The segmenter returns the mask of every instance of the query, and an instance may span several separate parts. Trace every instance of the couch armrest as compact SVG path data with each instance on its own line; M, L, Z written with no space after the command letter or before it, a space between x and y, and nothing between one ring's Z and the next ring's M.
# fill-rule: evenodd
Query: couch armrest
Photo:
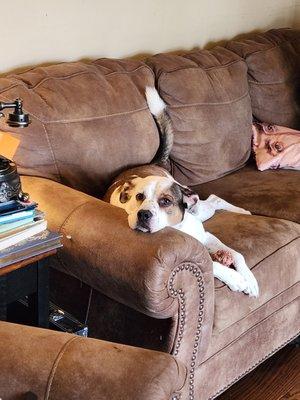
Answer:
M0 322L0 362L2 369L0 376L0 390L1 398L6 399L18 398L27 399L73 399L148 400L168 400L174 396L176 392L180 392L185 382L186 370L184 366L172 356L164 353L112 343L94 339L83 338L78 336L4 322ZM28 392L33 393L30 397Z
M151 235L131 230L128 226L126 213L121 209L58 183L46 179L34 177L22 177L23 190L30 193L32 197L46 213L50 229L57 230L64 234L64 247L58 254L57 268L76 277L111 298L139 311L156 318L173 318L177 324L176 338L173 345L173 353L189 363L194 345L202 355L209 343L212 328L214 295L212 263L207 251L200 243L188 235L170 228Z

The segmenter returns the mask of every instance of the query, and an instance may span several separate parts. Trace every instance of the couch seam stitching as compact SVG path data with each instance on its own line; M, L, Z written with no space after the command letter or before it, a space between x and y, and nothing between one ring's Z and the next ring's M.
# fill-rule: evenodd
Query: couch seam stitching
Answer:
M90 121L108 118L118 116L126 115L135 113L147 110L149 110L148 107L143 107L136 109L127 111L123 111L116 113L109 114L98 116L94 116L77 119L63 120L58 120L46 121L44 122L48 124L65 123L72 123Z
M61 225L59 229L59 231L61 231L67 223L73 214L78 211L78 209L85 205L89 203L90 203L94 202L92 200L88 200L80 204L73 209L65 219Z
M288 40L290 39L286 39L279 43L273 45L273 46L266 49L261 49L253 52L244 56L239 56L246 61L247 65L248 65L247 61L246 60L253 55L255 55L262 52L265 52L278 48L287 43L293 43L299 41L299 38ZM239 54L238 53L230 48L226 47L229 50L235 53L235 54ZM243 42L234 41L233 42L241 44ZM228 43L230 43L229 41Z
M70 344L76 340L79 340L80 338L75 336L75 337L70 338L63 346L60 350L55 360L49 375L48 377L45 394L45 400L48 400L51 388L55 374L56 371L59 363L65 352Z
M186 366L184 364L185 375L185 379L184 379L182 384L179 388L175 389L175 393L181 391L184 387L186 380L188 377L188 370ZM179 364L180 360L176 359L176 357L172 357L172 359L175 364L177 371L179 377L180 374L180 368Z
M95 71L79 71L75 73L64 76L54 77L56 76L48 76L43 79L34 85L27 85L20 79L18 79L21 75L32 70L37 67L33 67L32 69L26 70L18 74L12 74L7 75L7 78L18 80L18 82L1 90L0 94L17 86L22 86L29 90L32 90L38 87L45 82L49 80L63 80L75 77L81 75L89 74L98 75ZM113 74L132 74L140 69L144 68L150 70L149 66L146 64L138 67L131 71L114 71L107 74L102 74L105 76L109 76ZM97 65L92 62L83 65L94 65L97 69ZM55 65L67 64L64 62L56 64Z
M149 111L148 107L144 107L137 109L127 111L123 111L116 113L99 116L94 116L83 118L78 119L62 120L44 120L40 118L35 114L27 109L23 107L23 110L28 111L30 115L36 118L39 122L43 124L68 123L72 123L90 121L107 118L108 117L120 116L125 115L131 114L147 110ZM7 99L8 99L7 96L2 96ZM0 95L2 94L0 91Z
M283 81L269 82L261 82L248 79L248 82L252 84L264 86L262 85L279 85L288 83L287 81Z
M199 364L198 367L205 363L212 358L218 354L222 352L227 348L231 346L242 338L248 334L248 332L255 330L253 329L255 328L263 322L267 320L271 317L276 314L285 307L291 304L296 300L300 297L299 296L297 297L287 303L282 307L276 310L272 313L268 315L264 318L252 326L244 332L242 332L239 336L219 350L208 358L204 361Z
M234 60L226 64L208 67L203 67L196 63L195 61L188 58L183 55L182 58L185 58L185 60L192 61L195 65L191 66L179 67L175 69L167 71L161 70L158 74L158 82L164 74L165 75L171 74L174 72L182 71L190 69L200 70L205 71L209 71L219 69L225 69L235 64L242 63L240 64L245 64L247 67L247 64L244 58L243 58L238 55L236 55L240 58L236 60ZM203 50L199 50L200 52Z
M268 258L285 247L289 245L300 238L300 236L296 236L296 237L281 246L263 258L255 264L252 266L251 271ZM227 286L224 284L222 284L222 285L214 289L217 291L221 290L222 289Z
M52 155L52 159L53 159L56 171L59 178L60 182L62 182L62 177L59 170L57 162L55 155L50 138L48 132L44 123L42 123L46 138L50 151L51 155Z
M183 108L197 106L219 106L231 104L235 103L243 99L249 95L249 90L247 90L244 94L233 100L231 100L224 102L209 103L207 102L199 102L187 104L173 105L168 105L169 110L170 109Z
M265 361L282 348L294 339L298 337L300 333L300 331L298 331L298 333L285 341L279 346L257 362L258 363L253 364L250 368L245 371L240 375L233 380L227 385L225 386L208 399L208 400L212 400L214 399L230 387L236 382L246 375L252 371L259 365L263 362Z
M58 167L56 157L55 157L51 142L49 137L48 132L46 128L44 123L37 117L33 114L31 113L29 114L33 116L38 120L39 120L43 127L45 134L47 143L49 147L49 148L56 171L57 174L60 181L61 182L62 182L62 178ZM7 100L8 100L8 96L4 95L2 97ZM27 111L25 110L27 109L23 108L24 111ZM0 92L1 96L2 94L2 92Z
M59 228L59 232L62 233L62 231L65 227L72 215L80 208L85 205L89 203L91 203L94 201L88 200L83 203L75 207L69 214L62 223ZM69 274L74 277L81 280L81 281L83 280L76 275L77 274L72 273L72 271L69 271L69 269L65 262L64 262L60 256L59 252L57 252L56 255L56 257L59 263L62 265L64 269L68 271L68 275ZM89 285L92 289L94 289L93 287Z
M279 251L285 247L286 247L295 241L297 241L300 237L300 236L297 236L285 244L281 246L272 252L268 255L266 256L257 263L253 265L254 266L250 269L252 270L264 261L271 256L275 254Z
M250 313L234 322L230 325L219 331L218 329L218 333L220 334L222 333L237 323L238 323L246 318L250 316L261 309L265 306L269 304L272 300L277 298L282 295L286 293L291 289L298 285L299 282L295 282L292 286L290 286L286 289L285 289L278 293L273 297L268 300L257 308L252 310ZM293 299L295 300L297 297L297 296ZM278 311L277 309L275 312Z

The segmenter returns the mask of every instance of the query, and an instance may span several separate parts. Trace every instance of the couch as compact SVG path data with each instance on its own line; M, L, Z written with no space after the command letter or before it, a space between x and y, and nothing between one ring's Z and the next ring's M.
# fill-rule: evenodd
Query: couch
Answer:
M3 400L35 400L39 399L64 400L80 400L84 399L111 400L139 400L170 399L184 384L186 373L185 366L169 354L81 337L69 334L4 322L0 322L0 360L2 367L0 378L0 395Z
M292 29L279 29L261 33L249 34L208 50L195 50L178 54L158 54L143 61L103 59L87 62L71 62L33 68L18 74L10 74L0 79L0 100L10 100L20 96L32 120L30 128L12 131L22 141L15 158L22 176L22 186L47 214L49 228L62 232L64 247L52 261L51 294L52 300L87 324L93 337L170 353L186 367L187 375L183 388L172 399L206 400L214 398L299 334L300 216L300 172L288 170L257 171L251 155L251 118L300 129L298 84L299 80L300 32ZM114 177L126 169L151 162L159 146L159 132L146 104L144 90L147 85L155 85L166 104L174 129L174 144L168 167L177 180L194 188L202 199L213 193L252 212L251 216L220 212L205 223L206 228L231 247L242 253L257 279L260 287L260 296L256 299L241 293L234 293L213 277L211 260L205 248L191 237L171 228L149 235L129 230L125 212L101 200ZM1 130L8 130L2 122Z

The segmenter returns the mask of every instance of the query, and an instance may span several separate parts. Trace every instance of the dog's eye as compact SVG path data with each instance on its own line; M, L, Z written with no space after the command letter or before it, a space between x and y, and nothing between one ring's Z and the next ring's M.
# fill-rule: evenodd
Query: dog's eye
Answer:
M168 198L162 198L160 199L159 200L159 206L163 207L167 207L171 205L172 203L172 201Z
M136 200L138 201L142 201L146 198L145 197L143 193L138 193L136 196Z

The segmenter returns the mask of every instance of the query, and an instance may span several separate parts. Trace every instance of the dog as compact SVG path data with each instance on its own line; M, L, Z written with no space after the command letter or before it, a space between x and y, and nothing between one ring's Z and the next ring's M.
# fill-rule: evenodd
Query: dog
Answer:
M243 292L252 297L258 297L259 291L257 280L245 262L243 255L225 245L216 237L204 229L203 222L212 217L217 210L224 210L237 213L250 214L250 212L235 206L212 194L207 200L200 200L198 194L194 192L188 187L180 184L163 168L157 165L151 165L134 168L124 173L110 186L105 199L112 204L125 210L128 215L128 223L130 228L144 233L154 233L168 226L172 227L192 236L204 245L211 254L220 251L230 252L235 270L223 265L217 261L213 261L213 270L214 276L226 284L233 291ZM163 145L159 152L161 161L165 162L169 155L171 145L173 140L170 120L166 112L166 106L154 88L146 88L146 96L149 108L161 130L161 135L163 139Z

